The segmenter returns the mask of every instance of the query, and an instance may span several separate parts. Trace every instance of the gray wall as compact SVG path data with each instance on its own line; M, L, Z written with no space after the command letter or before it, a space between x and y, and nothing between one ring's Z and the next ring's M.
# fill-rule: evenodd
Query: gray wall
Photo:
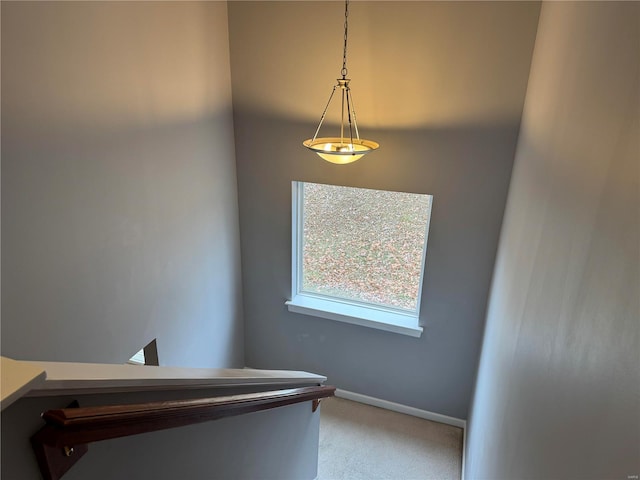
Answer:
M64 2L2 2L2 354L13 358L120 363L157 336L161 364L192 366L243 366L243 341L236 182L231 101L227 11L226 3Z
M636 3L551 3L543 3L518 149L496 265L467 446L466 479L578 479L629 478L640 473L640 452L639 231L639 90L640 5Z
M382 143L379 151L347 167L326 163L302 147L301 142L312 135L342 63L343 4L339 2L233 2L229 4L230 39L242 249L246 364L260 368L304 369L328 375L328 382L344 389L456 417L466 418L476 371L488 293L524 99L539 10L538 3L352 2L350 11L349 74L362 135ZM426 330L419 339L287 312L284 302L290 297L291 227L291 180L434 194L422 303L421 322Z

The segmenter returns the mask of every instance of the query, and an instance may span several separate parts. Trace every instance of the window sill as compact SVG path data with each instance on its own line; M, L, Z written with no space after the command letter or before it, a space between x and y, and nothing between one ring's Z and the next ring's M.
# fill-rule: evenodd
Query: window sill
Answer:
M362 326L415 337L420 337L424 329L418 325L418 318L414 315L399 313L337 301L298 294L290 301L285 302L290 312L298 313Z

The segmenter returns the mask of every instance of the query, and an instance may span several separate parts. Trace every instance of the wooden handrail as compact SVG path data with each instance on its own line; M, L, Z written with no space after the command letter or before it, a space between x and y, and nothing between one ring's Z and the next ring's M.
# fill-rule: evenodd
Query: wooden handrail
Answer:
M32 436L31 442L43 476L46 480L57 480L88 450L87 443L133 435L209 421L221 418L249 413L307 401L313 401L313 412L321 399L335 394L335 386L311 386L297 388L209 398L155 402L138 404L59 409L44 412L42 417L47 424Z

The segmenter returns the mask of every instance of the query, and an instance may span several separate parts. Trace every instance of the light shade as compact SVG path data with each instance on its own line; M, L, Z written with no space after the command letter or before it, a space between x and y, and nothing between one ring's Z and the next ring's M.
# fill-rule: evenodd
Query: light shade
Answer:
M361 139L356 139L333 137L324 137L322 138L308 139L303 142L304 146L318 154L321 158L332 163L339 164L347 164L356 161L366 154L377 149L380 145L373 141Z

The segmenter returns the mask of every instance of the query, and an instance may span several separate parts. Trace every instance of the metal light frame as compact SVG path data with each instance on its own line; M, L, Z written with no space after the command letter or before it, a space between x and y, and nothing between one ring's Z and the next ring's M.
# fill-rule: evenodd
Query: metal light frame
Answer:
M325 160L337 164L345 164L354 162L366 154L375 150L380 146L376 141L360 139L354 105L349 85L350 79L347 78L347 53L349 0L345 0L344 46L343 61L341 72L342 78L337 79L337 84L333 88L328 101L323 112L318 126L313 137L304 141L303 145L316 153ZM341 120L340 137L317 137L326 116L327 111L337 89L341 89ZM345 137L345 126L348 126L348 135ZM345 125L345 113L347 120L347 125Z

